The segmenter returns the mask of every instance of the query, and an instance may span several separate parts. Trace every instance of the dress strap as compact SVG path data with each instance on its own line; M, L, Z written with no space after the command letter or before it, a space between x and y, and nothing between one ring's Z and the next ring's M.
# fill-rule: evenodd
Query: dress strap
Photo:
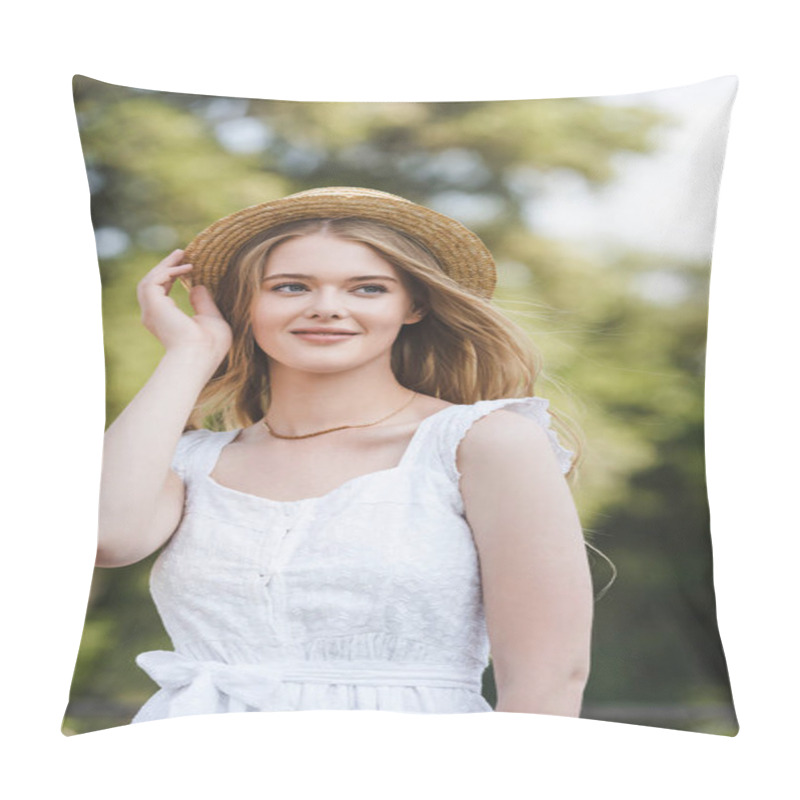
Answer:
M552 419L548 410L549 400L537 397L523 397L480 401L471 405L453 406L452 413L441 416L437 439L438 458L451 478L457 483L460 477L456 462L456 457L459 444L473 424L491 412L504 408L522 415L531 419L544 428L562 473L566 474L571 468L574 456L572 452L561 445L556 433L551 426Z

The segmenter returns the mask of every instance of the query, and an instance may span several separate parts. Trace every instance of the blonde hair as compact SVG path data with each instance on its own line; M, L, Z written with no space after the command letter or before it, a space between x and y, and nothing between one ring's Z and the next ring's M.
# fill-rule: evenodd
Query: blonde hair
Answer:
M398 383L410 389L457 404L470 404L480 400L532 396L542 358L526 333L485 299L468 292L444 272L434 256L417 240L384 224L360 218L313 219L276 225L249 241L231 261L215 294L216 303L233 330L233 346L201 394L189 421L189 429L204 426L226 429L248 426L264 416L269 406L269 371L267 358L254 341L249 312L260 288L269 255L281 243L293 237L324 233L367 245L394 266L410 292L416 306L427 311L420 321L403 327L392 348L391 366ZM577 454L580 450L580 439L556 412L551 412L560 430Z

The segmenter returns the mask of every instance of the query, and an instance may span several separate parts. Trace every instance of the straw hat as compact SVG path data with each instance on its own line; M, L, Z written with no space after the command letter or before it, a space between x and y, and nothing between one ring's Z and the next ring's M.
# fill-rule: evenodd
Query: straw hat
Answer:
M455 220L398 196L371 189L351 187L325 187L306 191L244 209L218 220L196 236L186 248L183 261L194 266L191 276L186 276L185 284L197 283L206 285L213 293L233 258L248 241L261 232L278 224L312 218L335 218L356 217L383 223L417 240L433 254L447 274L465 288L482 297L490 298L496 282L495 264L489 251L477 236Z

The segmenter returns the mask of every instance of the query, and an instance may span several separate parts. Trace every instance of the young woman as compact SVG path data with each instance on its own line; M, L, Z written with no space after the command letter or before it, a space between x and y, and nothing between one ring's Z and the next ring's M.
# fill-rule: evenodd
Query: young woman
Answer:
M498 693L496 710L578 716L588 669L593 596L581 528L565 478L572 461L551 430L546 401L531 396L538 364L525 336L489 304L495 280L493 259L477 237L454 220L393 195L367 189L337 187L313 190L240 211L217 222L148 273L138 287L143 321L167 351L149 381L108 430L104 451L98 566L133 564L164 546L151 575L151 593L176 650L144 653L136 661L161 686L133 721L197 713L307 709L378 709L438 713L491 711L481 694L481 677L491 653ZM184 315L168 295L177 278L189 285L194 316Z

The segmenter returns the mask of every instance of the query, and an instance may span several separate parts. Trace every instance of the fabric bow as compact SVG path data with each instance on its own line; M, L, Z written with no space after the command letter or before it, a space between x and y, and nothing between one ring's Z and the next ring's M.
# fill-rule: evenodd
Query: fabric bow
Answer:
M244 711L249 707L258 710L280 710L276 707L282 684L282 671L268 665L230 664L218 661L196 660L173 651L150 651L139 655L135 662L163 689L174 693L169 704L168 717L212 713L223 711ZM220 708L220 695L227 696L231 701L227 708Z

